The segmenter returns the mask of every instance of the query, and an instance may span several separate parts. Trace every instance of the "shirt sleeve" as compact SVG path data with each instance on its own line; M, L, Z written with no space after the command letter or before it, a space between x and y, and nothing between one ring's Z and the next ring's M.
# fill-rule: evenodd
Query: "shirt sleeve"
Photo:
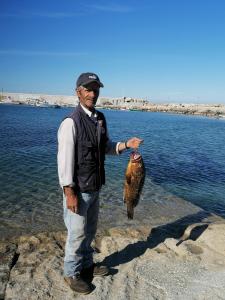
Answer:
M57 157L58 167L58 174L60 186L63 188L65 186L71 186L71 187L75 186L74 179L73 180L74 174L74 169L75 147L75 143L76 135L74 123L72 119L68 118L61 123L61 124L58 131L58 153Z

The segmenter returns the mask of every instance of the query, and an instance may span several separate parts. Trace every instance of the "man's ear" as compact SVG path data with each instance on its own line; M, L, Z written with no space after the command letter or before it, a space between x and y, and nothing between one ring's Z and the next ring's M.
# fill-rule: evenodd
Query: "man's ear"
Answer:
M77 88L76 89L76 93L79 98L80 95L80 91L79 87Z

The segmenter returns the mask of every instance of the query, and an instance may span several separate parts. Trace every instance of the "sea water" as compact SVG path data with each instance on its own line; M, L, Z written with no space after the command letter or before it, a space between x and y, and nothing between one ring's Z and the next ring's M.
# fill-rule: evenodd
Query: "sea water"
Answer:
M107 120L109 135L113 141L124 141L131 137L136 136L145 140L140 150L145 162L146 170L146 180L141 201L150 205L154 202L155 207L160 207L162 199L174 198L188 201L210 212L225 217L225 121L206 117L132 111L102 110ZM71 113L74 108L63 108L59 109L35 107L22 105L10 105L0 104L0 224L1 236L13 235L46 230L63 229L62 214L62 191L58 184L57 169L57 130L63 118ZM107 184L102 190L100 198L102 210L108 204L123 205L122 195L123 191L124 174L129 158L129 150L118 156L107 156L106 163L106 172ZM176 201L175 208L179 206Z

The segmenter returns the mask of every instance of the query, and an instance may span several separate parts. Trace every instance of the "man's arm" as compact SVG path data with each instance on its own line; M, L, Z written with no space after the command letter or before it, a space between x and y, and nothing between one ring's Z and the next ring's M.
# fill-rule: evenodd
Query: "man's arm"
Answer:
M143 143L143 139L142 139L135 137L132 138L124 142L116 142L112 141L109 137L109 133L107 129L107 137L108 141L107 141L105 153L111 155L117 155L121 154L124 150L131 148L136 149L140 146L141 143Z
M58 165L58 171L59 181L62 188L66 197L67 208L71 210L72 212L77 213L78 211L78 198L74 190L75 184L73 180L74 174L74 167L75 147L75 143L76 135L74 123L72 119L68 118L62 122L58 131L58 153L57 157Z
M113 155L119 154L125 150L130 148L137 149L143 141L142 139L135 137L134 137L124 142L120 142L116 143L110 140L108 140L106 148L106 154L110 154Z
M131 148L135 149L139 149L138 148L143 141L142 139L135 137L134 137L130 139L125 142L120 142L120 144L118 146L118 151L121 152L124 150Z

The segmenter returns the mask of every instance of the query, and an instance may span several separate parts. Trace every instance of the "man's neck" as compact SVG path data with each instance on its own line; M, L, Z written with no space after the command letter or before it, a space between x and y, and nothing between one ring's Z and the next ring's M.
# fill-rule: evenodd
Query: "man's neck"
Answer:
M95 110L93 107L93 111L91 111L85 107L80 103L80 105L86 114L87 114L90 118L93 113L96 114Z

